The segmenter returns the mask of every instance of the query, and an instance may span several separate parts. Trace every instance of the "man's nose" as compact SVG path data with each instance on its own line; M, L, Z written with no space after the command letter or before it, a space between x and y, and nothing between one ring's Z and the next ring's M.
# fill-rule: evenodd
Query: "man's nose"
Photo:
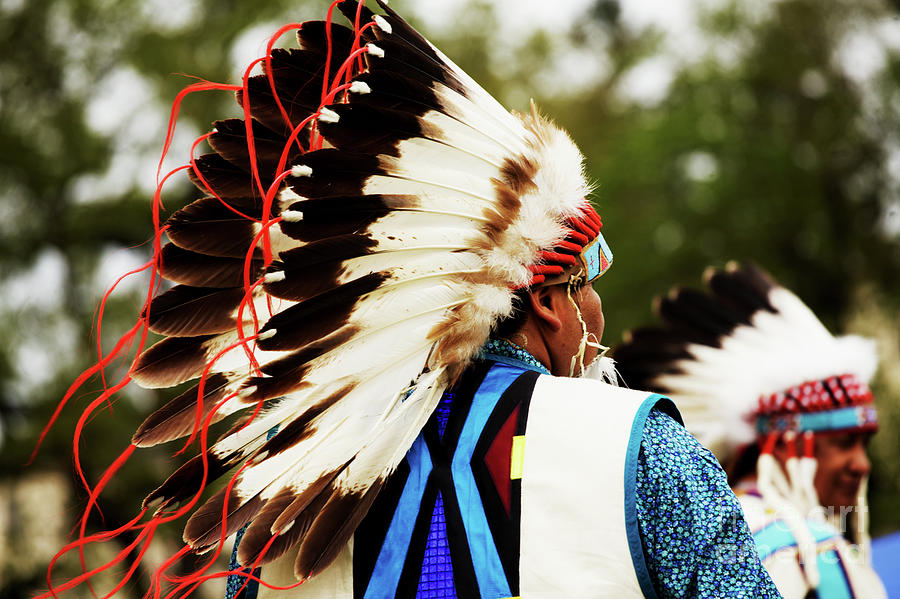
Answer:
M863 476L865 476L869 474L871 467L871 463L867 455L865 447L860 444L853 448L853 452L848 465L851 471L856 474Z

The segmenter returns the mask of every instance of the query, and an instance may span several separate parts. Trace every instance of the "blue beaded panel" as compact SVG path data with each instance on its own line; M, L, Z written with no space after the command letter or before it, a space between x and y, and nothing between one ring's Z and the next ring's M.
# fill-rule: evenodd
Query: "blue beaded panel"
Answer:
M435 415L437 422L439 434L442 439L450 413L454 396L454 392L450 391L446 391L443 395L436 409Z
M416 599L450 599L456 597L453 579L453 569L447 537L447 531L442 496L439 491L436 499L428 538L426 544L422 567L422 572L416 595Z
M526 350L503 339L490 339L480 348L480 358L495 361L505 364L530 369L546 374L550 374L548 370L535 358Z
M233 574L227 577L226 588L226 599L256 599L258 592L258 582L242 576ZM237 559L237 549L240 541L247 527L247 525L238 531L235 539L233 552L230 561L230 570L236 570L241 569ZM252 570L253 575L259 577L261 569Z

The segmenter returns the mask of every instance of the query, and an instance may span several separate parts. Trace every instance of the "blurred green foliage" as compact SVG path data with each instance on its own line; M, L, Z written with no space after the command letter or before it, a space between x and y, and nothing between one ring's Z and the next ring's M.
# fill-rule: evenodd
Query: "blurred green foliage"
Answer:
M617 0L597 0L564 35L538 29L521 36L501 36L501 18L487 1L476 0L457 11L452 24L430 36L439 47L512 109L527 110L529 96L571 133L584 152L617 266L598 283L607 316L606 343L615 342L624 330L649 321L651 298L677 284L697 285L703 268L733 259L754 259L807 301L834 332L853 328L896 344L900 298L900 188L896 163L900 144L900 53L884 49L880 68L864 77L843 59L848 43L892 22L897 36L897 8L874 0L786 0L771 3L731 2L700 10L701 56L683 57L661 29L629 27ZM141 246L152 235L150 213L155 161L115 162L133 156L159 157L169 106L178 90L193 81L179 72L221 82L236 82L241 72L231 64L235 44L260 27L252 42L261 54L267 35L286 22L321 17L325 2L273 0L264 3L227 1L52 0L33 2L0 1L0 217L0 335L8 341L0 346L0 459L3 479L11 482L28 473L23 464L65 388L97 355L90 339L94 312L102 292L92 281L116 249ZM173 394L124 391L111 416L102 410L88 425L80 452L89 478L95 479L124 447L143 416ZM873 441L872 530L877 534L900 528L891 500L900 493L896 426ZM103 503L108 526L126 517L168 468L172 447L143 453L139 466L126 472ZM80 411L93 396L82 390L61 415L31 469L69 469L72 432ZM213 119L238 115L228 93L194 94L184 103L179 126L205 131ZM628 95L629 76L654 59L668 61L671 82L659 99L638 102ZM104 347L110 348L136 317L140 291L113 295L103 325ZM900 423L900 383L883 374L875 384L885 423ZM135 96L98 104L116 74L124 71L140 83ZM91 126L107 110L134 110L141 105L150 108L115 126ZM0 578L0 596L26 596L30 580ZM53 282L27 276L48 256L60 265ZM183 184L164 197L168 208L176 209L197 195ZM884 372L899 368L897 351L887 351ZM600 63L597 73L580 63L586 56ZM408 15L412 0L394 7ZM108 185L110 168L122 181Z

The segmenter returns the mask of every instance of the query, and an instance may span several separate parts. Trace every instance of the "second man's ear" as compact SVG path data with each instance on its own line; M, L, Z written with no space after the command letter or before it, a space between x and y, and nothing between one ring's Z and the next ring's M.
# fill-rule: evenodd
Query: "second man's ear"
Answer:
M562 285L550 285L552 286L540 287L529 292L527 297L530 304L531 310L540 326L546 327L555 332L559 330L562 326L562 319L560 310L565 307L565 293Z

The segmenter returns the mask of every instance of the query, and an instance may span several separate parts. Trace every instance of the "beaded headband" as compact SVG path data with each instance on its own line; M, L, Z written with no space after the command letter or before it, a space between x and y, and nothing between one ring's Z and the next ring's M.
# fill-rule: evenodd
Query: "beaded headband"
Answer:
M878 427L877 414L874 405L874 398L868 385L852 374L844 374L793 386L784 391L760 397L756 421L757 433L762 436L777 432L876 431Z

